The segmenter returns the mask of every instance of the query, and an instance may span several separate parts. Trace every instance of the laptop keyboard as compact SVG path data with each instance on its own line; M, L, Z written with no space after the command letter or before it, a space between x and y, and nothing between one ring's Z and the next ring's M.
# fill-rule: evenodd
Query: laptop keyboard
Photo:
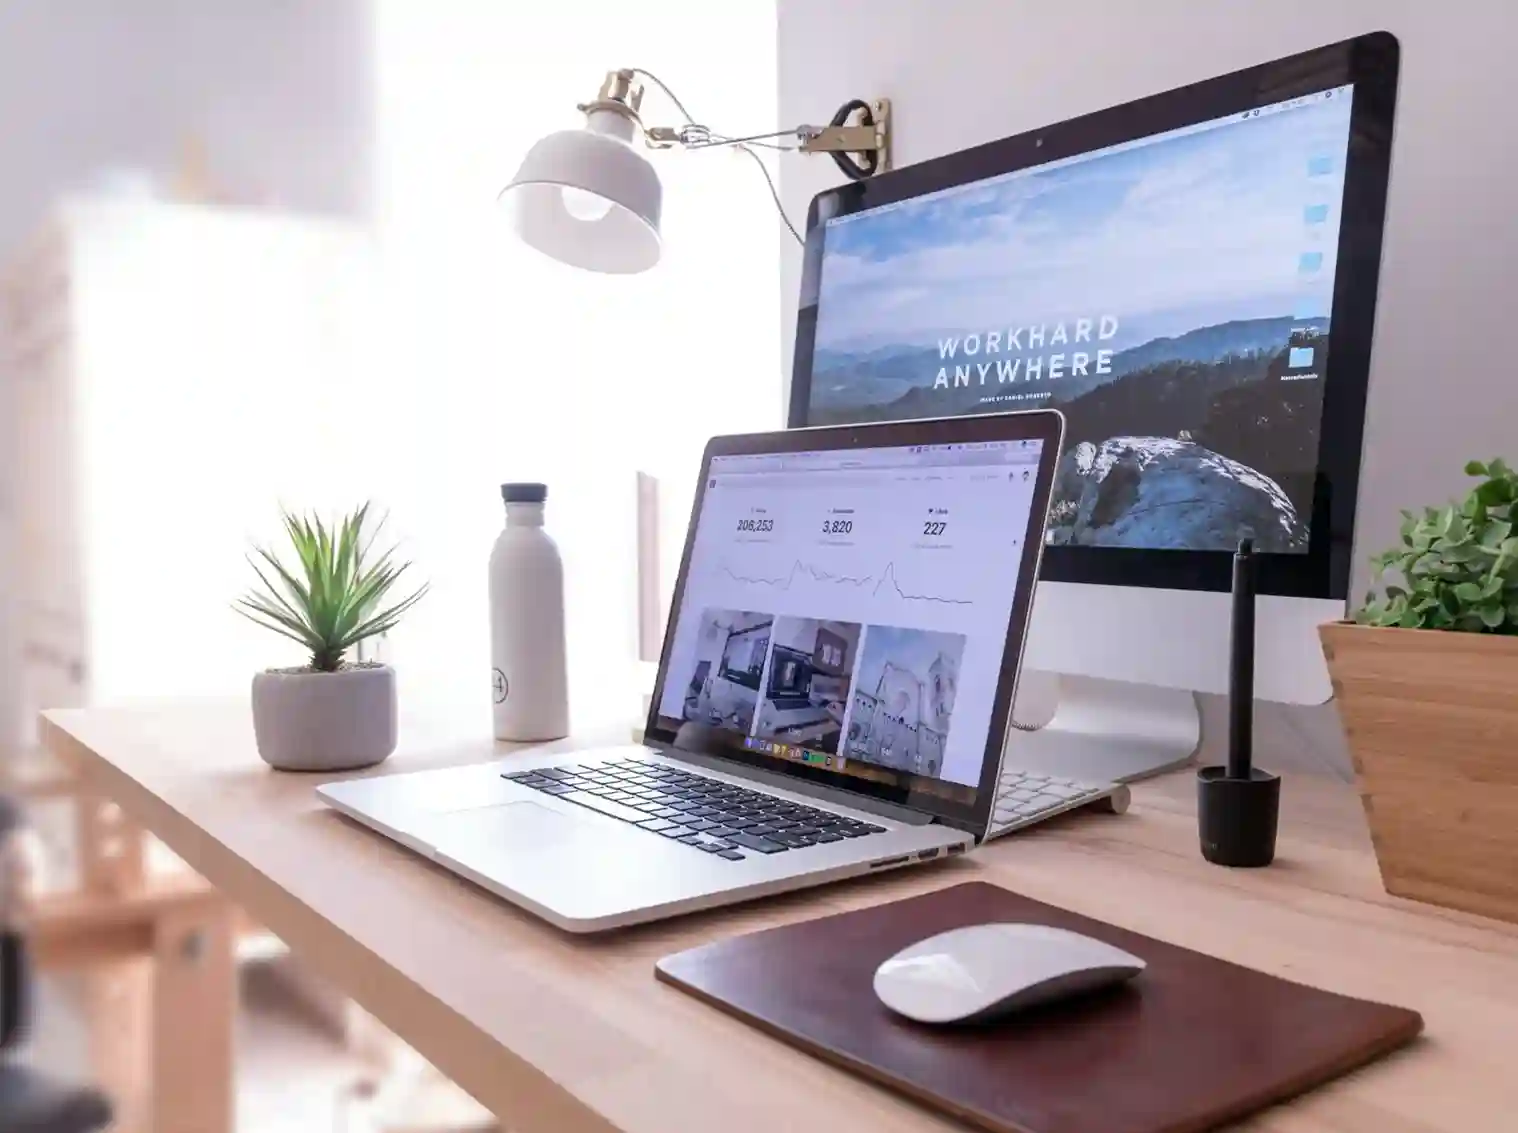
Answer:
M750 854L765 855L887 832L883 828L663 764L632 758L613 757L588 765L569 765L504 773L501 778L561 799L728 860L742 860Z

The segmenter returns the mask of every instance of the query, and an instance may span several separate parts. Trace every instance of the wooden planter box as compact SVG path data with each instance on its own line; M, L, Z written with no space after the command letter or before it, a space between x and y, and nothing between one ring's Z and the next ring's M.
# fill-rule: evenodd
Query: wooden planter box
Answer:
M1320 634L1384 885L1389 893L1518 923L1518 637L1437 631L1375 628L1344 622L1322 625Z

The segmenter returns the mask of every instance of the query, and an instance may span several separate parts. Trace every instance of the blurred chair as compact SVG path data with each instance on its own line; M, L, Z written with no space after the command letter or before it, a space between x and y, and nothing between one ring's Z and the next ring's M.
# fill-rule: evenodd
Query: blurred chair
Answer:
M0 1129L7 1133L94 1133L107 1127L112 1119L111 1105L99 1091L56 1081L23 1064L16 1049L25 1034L35 991L26 940L22 932L30 882L30 869L22 842L23 818L20 807L9 797L0 796Z

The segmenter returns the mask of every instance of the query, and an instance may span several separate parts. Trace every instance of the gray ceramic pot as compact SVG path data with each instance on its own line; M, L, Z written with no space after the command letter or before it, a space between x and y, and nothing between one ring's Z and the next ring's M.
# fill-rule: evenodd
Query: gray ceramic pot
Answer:
M352 667L331 673L304 671L265 671L254 676L252 687L252 705L257 746L262 759L280 770L333 772L369 766L383 761L394 751L397 741L397 702L394 670L386 665Z

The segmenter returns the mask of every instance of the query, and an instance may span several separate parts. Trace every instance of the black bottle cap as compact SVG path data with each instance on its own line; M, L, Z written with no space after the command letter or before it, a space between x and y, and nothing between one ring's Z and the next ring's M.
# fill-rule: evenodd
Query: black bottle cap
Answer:
M506 503L542 503L546 501L547 491L546 485L541 483L518 482L503 484L501 488L502 499Z
M1198 820L1201 851L1206 861L1225 866L1249 868L1269 866L1274 858L1279 811L1280 776L1251 767L1248 779L1230 777L1226 767L1208 767L1198 771Z

